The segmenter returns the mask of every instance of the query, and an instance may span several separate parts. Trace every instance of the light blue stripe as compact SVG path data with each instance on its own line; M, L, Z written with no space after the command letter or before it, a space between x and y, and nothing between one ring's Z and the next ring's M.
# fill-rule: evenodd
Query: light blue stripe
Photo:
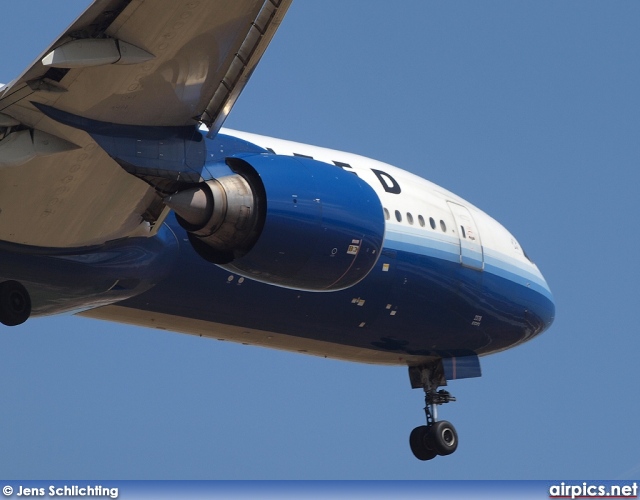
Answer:
M437 258L451 262L460 262L460 248L458 239L442 235L437 238L433 238L422 232L418 235L413 231L395 231L388 226L385 241L385 247L393 250L402 251L424 256ZM529 288L552 300L552 296L544 279L532 270L523 267L525 264L513 258L503 254L483 247L484 251L484 271Z
M393 250L402 251L419 255L427 256L458 263L460 262L459 254L449 251L444 248L427 247L423 244L414 243L402 241L396 241L387 239L385 243L385 247Z

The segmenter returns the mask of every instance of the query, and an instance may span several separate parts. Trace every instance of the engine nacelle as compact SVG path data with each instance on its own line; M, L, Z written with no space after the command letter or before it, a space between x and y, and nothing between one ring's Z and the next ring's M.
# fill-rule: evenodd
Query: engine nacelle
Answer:
M215 179L167 198L165 202L176 211L179 223L188 231L193 248L204 258L233 273L263 282L301 290L326 291L348 288L363 279L376 264L383 245L385 224L382 206L376 192L357 176L340 168L307 158L272 155L253 155L241 158L233 157L225 161L236 174Z

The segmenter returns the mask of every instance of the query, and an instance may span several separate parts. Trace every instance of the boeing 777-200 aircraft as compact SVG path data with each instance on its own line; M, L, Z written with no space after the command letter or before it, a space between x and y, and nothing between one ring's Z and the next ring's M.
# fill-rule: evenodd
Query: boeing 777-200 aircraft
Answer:
M493 218L451 192L396 167L357 155L220 128L284 17L291 0L97 0L21 75L0 90L0 321L12 327L34 317L69 312L90 317L364 363L407 366L412 387L424 389L426 421L410 433L410 448L420 461L454 453L459 442L453 425L437 419L436 406L455 400L444 388L448 380L480 376L479 357L517 346L543 332L554 321L554 303L546 281L515 238Z

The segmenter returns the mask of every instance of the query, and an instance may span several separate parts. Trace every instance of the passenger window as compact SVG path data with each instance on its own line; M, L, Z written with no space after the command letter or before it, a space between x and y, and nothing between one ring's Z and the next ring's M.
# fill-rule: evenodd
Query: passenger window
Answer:
M413 217L411 213L407 212L406 217L407 215L407 221L408 221L410 225L413 225L414 223L414 221Z
M419 215L418 218L419 223L421 227L424 227L425 225L425 220L423 216L421 215Z
M390 215L388 210L387 208L383 208L385 220L389 220L390 219Z
M429 218L431 228L435 230L436 228L436 223L435 221L431 216L430 219Z
M447 229L446 226L445 222L442 220L440 220L440 226L442 231L445 232L446 232Z
M396 219L398 222L402 222L402 217L401 213L397 210L396 209L395 214Z

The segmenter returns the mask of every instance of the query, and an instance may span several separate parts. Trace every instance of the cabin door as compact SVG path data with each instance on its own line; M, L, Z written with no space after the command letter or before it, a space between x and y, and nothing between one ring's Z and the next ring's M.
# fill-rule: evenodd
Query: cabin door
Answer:
M447 202L452 213L456 224L456 232L458 235L460 243L460 261L463 266L479 270L483 270L484 264L484 257L480 234L471 214L467 208L454 202L449 201Z

